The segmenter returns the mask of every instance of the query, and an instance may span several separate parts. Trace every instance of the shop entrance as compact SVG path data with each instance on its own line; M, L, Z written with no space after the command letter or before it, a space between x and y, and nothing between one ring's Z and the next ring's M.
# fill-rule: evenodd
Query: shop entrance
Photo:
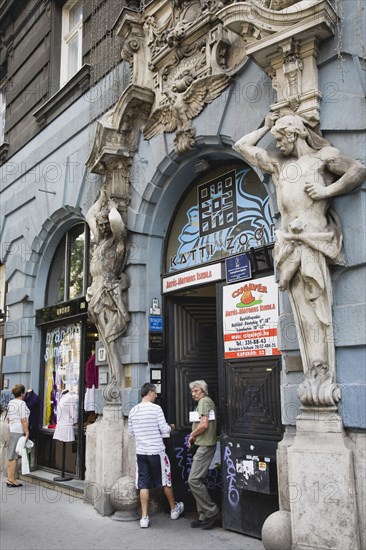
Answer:
M173 216L166 240L164 273L162 283L164 299L164 334L163 405L169 422L174 422L177 426L168 443L173 470L176 498L184 501L187 511L196 510L187 482L192 458L187 447L187 437L190 432L189 413L195 406L189 390L189 383L196 379L205 379L218 410L218 450L209 470L208 487L223 512L224 528L259 537L264 519L278 508L275 456L278 441L282 438L279 389L280 355L277 344L278 291L273 275L272 250L275 224L271 214L268 191L265 184L251 167L234 159L205 158L208 169L198 174L181 199Z
M280 376L281 360L280 355L264 355L260 357L226 358L224 346L223 283L217 283L186 292L167 296L165 301L166 327L166 367L164 372L166 379L163 404L169 420L178 426L168 443L172 467L176 498L184 501L187 511L195 511L195 504L190 492L187 481L192 457L187 447L187 437L191 430L188 413L194 406L189 389L189 383L196 379L204 379L208 384L210 395L216 403L218 411L218 445L221 450L208 474L208 486L212 496L222 509L224 528L257 537L261 537L261 529L266 518L278 508L278 496L276 466L276 451L278 443L282 438L280 399Z
M95 326L88 321L86 313L86 303L84 299L78 299L61 305L37 310L36 315L36 325L42 328L43 343L42 350L42 376L40 386L40 393L42 398L41 424L37 438L37 467L54 472L60 472L77 479L84 479L85 471L85 440L86 426L94 422L97 416L96 410L86 412L84 405L86 370L86 363L93 356L98 335ZM63 433L61 438L54 438L58 420L58 404L65 394L70 400L70 404L67 409L68 414L74 425L71 436ZM94 373L98 370L93 367Z
M208 286L179 295L169 296L166 301L166 388L164 402L168 420L176 424L177 430L173 432L168 444L173 473L175 496L177 500L183 500L187 511L195 511L195 502L191 495L187 481L192 457L187 447L187 437L191 430L191 426L189 422L189 412L194 409L189 386L190 382L197 379L204 379L208 385L210 395L218 407L219 401L217 340L216 292L215 285ZM221 501L221 490L222 486L220 468L213 468L209 473L209 482L213 497L217 501Z

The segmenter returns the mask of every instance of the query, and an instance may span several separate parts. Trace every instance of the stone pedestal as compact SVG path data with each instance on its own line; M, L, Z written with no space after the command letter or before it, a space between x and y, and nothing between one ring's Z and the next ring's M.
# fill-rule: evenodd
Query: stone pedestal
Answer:
M361 550L357 515L356 496L352 452L348 447L341 420L334 408L313 408L307 407L297 421L297 429L293 445L288 448L288 473L292 539L292 550L324 549L341 550Z
M112 487L117 480L122 477L122 456L123 434L123 423L122 406L120 402L117 402L106 405L103 410L103 420L96 426L95 465L95 479L96 497L93 504L95 509L103 516L112 514L115 509L111 501L111 491Z
M86 433L86 443L85 466L84 496L84 502L93 505L98 497L98 488L95 483L96 475L96 464L95 460L96 452L96 433L97 425L101 422L101 418L98 418L94 424L87 426Z

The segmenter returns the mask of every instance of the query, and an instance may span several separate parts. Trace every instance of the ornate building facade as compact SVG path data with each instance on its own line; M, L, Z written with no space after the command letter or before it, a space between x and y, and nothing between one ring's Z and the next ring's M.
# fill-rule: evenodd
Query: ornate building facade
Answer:
M139 400L139 389L146 380L156 383L166 416L180 428L168 443L179 498L194 510L187 483L190 459L186 443L191 406L188 382L204 378L219 409L220 436L209 479L212 492L223 510L223 527L264 539L265 546L276 535L284 548L363 548L365 499L363 479L366 418L364 272L365 257L364 147L363 32L364 8L361 2L317 0L178 1L122 2L107 0L3 3L0 86L5 125L1 152L1 252L5 321L2 373L4 397L15 382L33 387L42 398L43 414L39 428L37 467L61 470L60 448L52 441L58 396L65 388L79 396L76 445L67 451L67 470L85 481L85 498L102 514L114 513L116 485L129 483L134 474L134 448L125 428L128 412ZM319 515L325 520L315 529ZM93 357L94 380L89 368Z

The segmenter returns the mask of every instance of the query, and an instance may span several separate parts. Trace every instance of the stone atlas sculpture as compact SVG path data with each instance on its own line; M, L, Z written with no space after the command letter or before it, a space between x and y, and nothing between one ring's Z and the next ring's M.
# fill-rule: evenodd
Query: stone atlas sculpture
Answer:
M312 129L305 119L294 113L281 115L277 112L266 116L264 126L242 137L234 147L248 163L271 175L275 186L278 205L281 216L280 228L276 231L277 239L274 248L274 257L280 274L279 285L280 290L288 290L296 327L304 373L304 381L299 387L298 394L303 405L316 406L334 406L340 399L340 391L335 382L335 351L332 321L332 284L328 264L343 264L341 224L336 214L330 207L330 198L351 191L362 183L366 175L366 169L364 165L339 151ZM256 145L269 131L275 136L277 151L269 151Z
M121 338L127 329L129 321L129 315L126 300L126 293L129 285L127 276L124 272L126 260L126 247L127 231L123 220L117 208L117 204L108 195L104 186L102 188L100 196L88 212L86 217L95 241L95 247L90 266L90 270L92 278L92 284L87 290L88 311L89 317L95 325L105 346L111 376L110 385L119 386L121 382L122 364L121 352L122 346Z

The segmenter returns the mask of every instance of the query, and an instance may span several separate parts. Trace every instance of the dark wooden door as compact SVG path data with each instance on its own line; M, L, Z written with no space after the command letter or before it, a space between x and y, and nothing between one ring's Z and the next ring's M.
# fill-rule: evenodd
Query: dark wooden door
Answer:
M282 439L282 432L280 398L280 357L274 358L266 358L239 360L230 360L224 361L221 401L225 411L222 415L223 432L228 435L248 438L255 440L261 440L278 441Z
M280 356L228 360L224 358L222 331L219 340L219 368L221 427L221 453L223 486L222 497L223 524L224 528L260 538L263 524L266 518L278 509L278 495L276 461L277 446L283 435L281 420L280 391L280 378L281 360ZM222 299L218 299L218 311L222 311Z
M217 353L217 334L216 299L211 297L188 297L169 297L166 303L165 331L166 343L166 360L164 374L166 378L165 405L168 422L174 422L177 427L166 442L167 449L171 463L175 498L184 502L186 511L196 511L196 506L188 485L188 477L192 461L192 455L187 446L187 439L191 429L189 421L189 412L193 410L195 406L189 387L190 382L201 378L207 382L210 396L218 407L219 399ZM208 471L207 482L212 497L221 507L222 481L220 467L213 467ZM218 413L218 425L221 419Z
M202 379L207 382L210 395L217 405L219 401L218 384L216 298L202 298L188 297L171 298L167 299L166 322L166 364L165 373L167 381L167 409L169 417L173 420L179 429L190 427L189 420L189 413L192 409L193 403L189 387L190 382L197 379Z

